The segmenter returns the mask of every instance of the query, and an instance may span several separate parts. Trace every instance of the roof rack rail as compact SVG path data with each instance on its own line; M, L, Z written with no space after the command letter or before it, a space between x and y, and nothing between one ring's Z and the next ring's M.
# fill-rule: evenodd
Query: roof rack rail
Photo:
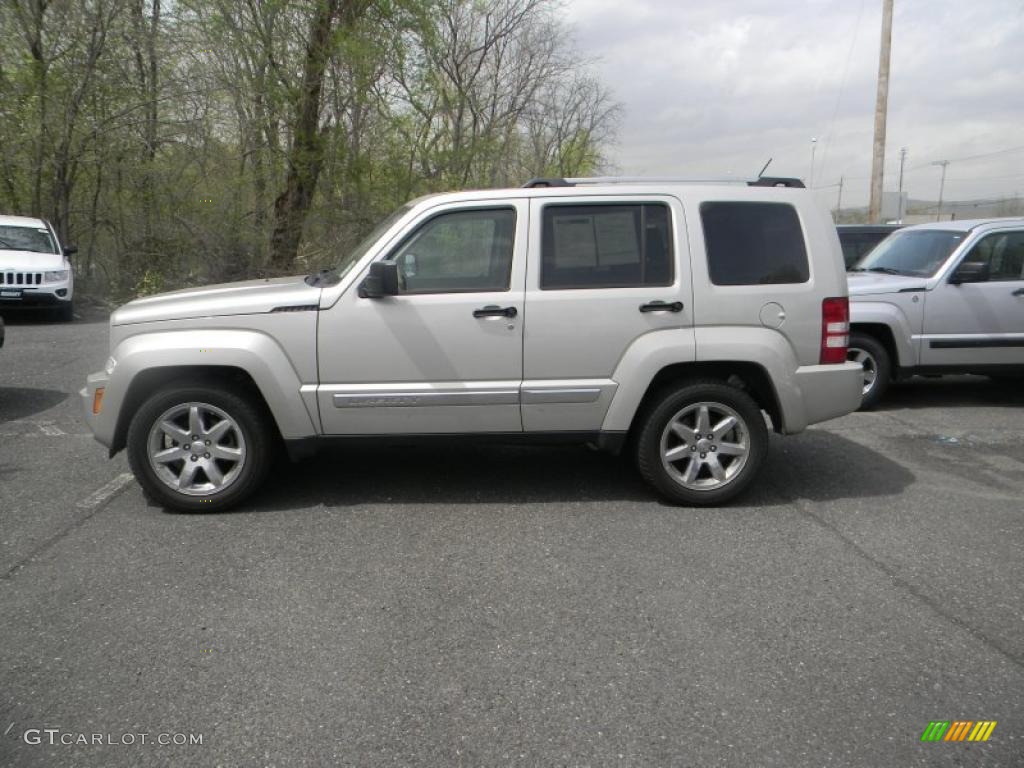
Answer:
M762 177L752 180L730 177L707 178L685 177L606 177L548 178L540 177L532 179L522 186L523 188L568 187L609 184L646 184L650 183L699 184L743 184L748 186L771 187L804 188L804 184L800 179L785 177Z

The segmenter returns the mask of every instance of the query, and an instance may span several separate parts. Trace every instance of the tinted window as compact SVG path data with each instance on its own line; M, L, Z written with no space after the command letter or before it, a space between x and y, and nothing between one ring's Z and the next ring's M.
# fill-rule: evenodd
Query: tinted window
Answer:
M932 276L955 249L962 243L966 233L929 229L921 230L904 230L892 234L867 255L852 271L868 271L915 276Z
M988 264L988 281L1015 281L1024 280L1024 232L1004 232L986 236L972 249L963 261Z
M848 269L866 255L888 236L889 233L840 232L839 237L843 253L844 263Z
M398 264L403 293L429 293L509 290L516 213L511 209L458 211L439 215L422 224L391 256Z
M669 210L663 204L607 205L587 205L549 205L544 208L540 287L544 289L599 288L670 285L673 280L673 255Z
M806 249L797 213L791 205L779 203L737 202L706 202L700 208L711 280L715 285L739 285L801 283L810 279Z

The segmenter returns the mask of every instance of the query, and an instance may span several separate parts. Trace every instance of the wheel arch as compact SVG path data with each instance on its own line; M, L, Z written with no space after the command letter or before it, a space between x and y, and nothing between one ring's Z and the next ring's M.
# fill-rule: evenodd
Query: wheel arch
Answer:
M774 432L782 431L782 412L779 399L767 370L757 363L749 361L707 361L670 364L660 369L650 381L630 422L630 433L634 431L664 390L689 380L714 380L734 387L749 394L761 409L769 415Z
M860 333L870 336L883 346L890 358L890 379L896 378L900 363L899 351L891 327L884 323L866 322L851 324L851 334Z
M250 373L241 367L226 365L180 365L148 368L141 371L133 378L127 390L120 408L110 449L111 456L125 448L129 426L133 415L152 393L173 386L202 386L221 387L243 396L263 411L268 423L273 425L275 433L274 439L281 440L281 431L269 403Z

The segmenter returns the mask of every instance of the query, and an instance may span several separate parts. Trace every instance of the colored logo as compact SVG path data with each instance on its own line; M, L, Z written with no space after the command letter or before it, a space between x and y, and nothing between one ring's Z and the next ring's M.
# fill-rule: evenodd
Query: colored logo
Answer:
M935 742L939 741L956 742L982 742L987 741L998 721L931 721L921 736L921 742Z

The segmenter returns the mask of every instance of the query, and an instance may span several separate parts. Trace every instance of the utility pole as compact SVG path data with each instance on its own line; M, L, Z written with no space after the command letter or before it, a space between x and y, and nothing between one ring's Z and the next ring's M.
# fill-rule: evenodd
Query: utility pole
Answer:
M933 165L941 166L942 168L939 193L936 216L936 221L941 221L941 216L944 187L944 182L946 174L946 168L950 161L946 160L938 161L930 163Z
M876 102L872 167L869 209L869 222L876 222L880 221L883 184L885 142L890 62L891 39L893 8L893 0L883 0L883 12Z
M808 186L809 188L813 188L816 142L816 137L811 137L811 155L810 170Z
M841 176L838 185L838 192L836 212L836 223L839 223L839 219L841 214L841 207L842 195L844 180L843 176Z
M897 224L902 225L903 223L903 183L904 167L907 151L907 147L900 148L900 163L898 189L898 211Z

